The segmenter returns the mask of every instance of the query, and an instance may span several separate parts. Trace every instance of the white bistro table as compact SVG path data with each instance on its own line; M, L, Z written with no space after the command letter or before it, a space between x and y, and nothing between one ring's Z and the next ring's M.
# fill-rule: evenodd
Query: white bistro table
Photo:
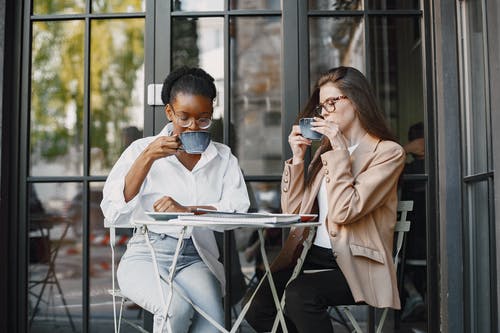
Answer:
M272 215L267 219L262 217L251 219L244 221L236 218L232 221L230 215L224 218L210 221L208 216L202 215L190 215L188 216L181 216L177 219L168 221L156 220L135 220L134 223L137 227L142 227L146 231L144 234L152 256L158 287L163 301L165 305L165 316L169 331L171 331L167 316L171 301L172 296L174 289L183 298L192 305L195 310L197 311L210 322L220 331L226 333L233 333L237 330L244 318L256 293L267 276L269 282L277 312L277 321L281 324L283 332L288 333L283 313L283 305L278 296L271 273L269 263L265 249L265 243L263 234L263 230L267 228L281 228L314 227L318 226L320 222L302 222L298 220L294 222L276 222ZM265 273L259 284L250 298L241 311L238 317L229 332L195 304L193 304L183 291L174 286L172 282L174 278L178 255L184 239L184 235L188 227L203 227L221 231L239 228L253 228L258 230L260 242L260 249L265 269ZM161 284L161 279L154 249L149 241L148 232L148 226L182 226L178 236L178 240L172 263L169 270L169 275L167 281L170 291L166 300ZM299 214L296 219L300 219ZM276 324L273 331L277 328Z

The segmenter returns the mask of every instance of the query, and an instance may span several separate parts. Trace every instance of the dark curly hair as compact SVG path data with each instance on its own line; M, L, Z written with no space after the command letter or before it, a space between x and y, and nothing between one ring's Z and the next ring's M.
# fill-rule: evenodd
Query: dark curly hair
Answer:
M214 82L214 78L202 69L200 68L192 68L184 66L171 72L164 81L161 94L162 100L165 105L171 103L179 93L204 96L213 101L216 96L216 88Z

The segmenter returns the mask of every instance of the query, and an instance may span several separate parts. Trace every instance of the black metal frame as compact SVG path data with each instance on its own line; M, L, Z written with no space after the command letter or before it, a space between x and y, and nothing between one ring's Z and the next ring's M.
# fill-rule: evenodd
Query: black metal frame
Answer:
M25 293L20 270L24 268L22 260L25 250L19 242L19 234L23 231L17 222L19 218L18 182L19 172L19 145L17 139L20 134L19 106L20 100L21 65L22 37L22 3L6 0L0 0L0 25L2 33L0 37L0 82L1 90L0 147L1 172L0 177L0 225L3 231L0 236L1 252L0 262L2 269L0 275L0 292L3 296L0 302L0 330L20 332L25 325L25 319L19 311L20 305L24 304L21 296Z

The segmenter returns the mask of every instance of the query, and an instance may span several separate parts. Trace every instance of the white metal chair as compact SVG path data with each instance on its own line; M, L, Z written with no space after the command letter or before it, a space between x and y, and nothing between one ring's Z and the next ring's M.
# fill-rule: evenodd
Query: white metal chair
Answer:
M131 225L117 226L105 224L106 227L109 228L110 240L109 242L111 250L112 272L112 289L109 289L108 292L113 298L113 309L114 331L115 333L119 333L120 331L124 305L127 299L121 292L119 288L117 288L116 284L115 261L116 230L116 228L126 228L131 229L136 226ZM134 323L127 321L127 323L138 331L145 333L149 332ZM120 304L119 313L117 313L116 302L117 297L120 299Z
M407 220L407 213L413 210L413 201L399 201L397 210L400 215L399 219L395 226L395 235L396 241L395 246L394 263L396 270L398 265L399 259L399 254L401 250L403 244L405 233L410 230L410 221ZM358 322L357 321L350 310L349 306L342 306L342 310L352 324L354 328L353 332L359 333L363 333ZM387 316L389 308L384 308L378 324L376 328L376 333L381 333L382 331L383 325Z

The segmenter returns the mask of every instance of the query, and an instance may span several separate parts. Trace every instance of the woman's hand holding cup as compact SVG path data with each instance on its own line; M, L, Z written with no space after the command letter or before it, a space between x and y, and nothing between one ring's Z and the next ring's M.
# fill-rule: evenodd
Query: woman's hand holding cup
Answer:
M177 134L171 136L160 136L153 141L148 146L144 151L144 154L154 160L172 155L175 155L178 151L181 145L180 141Z
M303 162L306 151L308 146L310 146L312 141L309 139L304 138L301 134L300 128L298 125L294 125L288 139L292 151L293 157L292 164L297 164Z
M322 134L328 138L333 150L338 148L343 149L347 149L347 145L346 140L339 127L336 123L321 118L315 117L313 122L311 124L314 130L315 131Z

